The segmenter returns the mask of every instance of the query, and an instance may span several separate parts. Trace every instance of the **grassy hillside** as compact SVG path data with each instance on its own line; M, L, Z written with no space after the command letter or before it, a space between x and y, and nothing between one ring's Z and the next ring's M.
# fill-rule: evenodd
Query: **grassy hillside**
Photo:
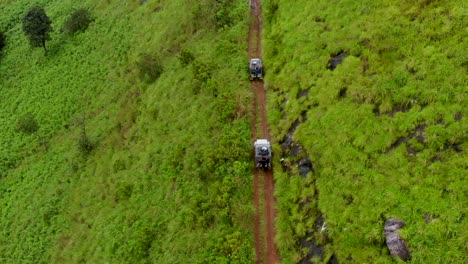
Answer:
M32 4L25 0L6 0L0 6L0 30L5 33L7 43L0 56L0 188L0 263L248 263L253 257L253 244L250 225L251 205L250 125L247 108L249 95L245 69L248 8L243 1L188 0L108 1L35 1L43 6L53 23L48 56L40 49L31 48L21 30L21 19ZM72 35L63 33L64 23L75 8L88 8L94 20L86 31ZM33 135L25 135L15 130L17 120L28 111L34 115L39 126L38 134L47 140L49 147L47 151ZM80 150L79 141L88 138L94 147L91 152ZM159 78L154 69L163 69Z
M392 216L407 223L400 233L410 248L413 263L463 263L467 261L467 205L468 90L467 65L468 55L466 3L460 0L442 1L400 1L392 0L370 1L306 1L266 0L264 4L264 58L267 71L266 81L268 85L270 122L275 138L277 158L276 168L282 167L278 159L284 157L283 168L275 170L276 188L279 209L277 241L285 263L294 263L311 254L304 246L313 242L324 250L323 258L315 257L314 261L321 262L336 258L342 263L392 263L383 232L384 221ZM310 158L313 169L306 177L299 177L298 160ZM292 151L286 143L288 130L294 141ZM326 224L326 230L321 232L323 220Z

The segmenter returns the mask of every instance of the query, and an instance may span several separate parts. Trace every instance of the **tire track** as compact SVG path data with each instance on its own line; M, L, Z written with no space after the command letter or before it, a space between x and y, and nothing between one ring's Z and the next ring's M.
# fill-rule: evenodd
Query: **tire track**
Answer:
M279 254L274 241L275 237L275 213L274 180L272 170L262 172L260 169L254 169L253 174L253 201L255 209L254 218L254 241L256 256L255 263L263 263L272 264L280 262ZM263 81L252 81L250 85L253 96L251 129L252 131L252 143L258 138L265 138L270 140L269 128L268 127L266 109L266 94ZM248 41L248 48L249 58L261 58L262 52L261 40L262 30L261 0L250 0L250 21ZM263 198L263 220L262 217L261 198ZM258 131L258 122L259 120L262 128ZM263 197L260 197L261 189L263 187ZM262 182L259 177L264 177ZM261 233L264 228L264 234Z

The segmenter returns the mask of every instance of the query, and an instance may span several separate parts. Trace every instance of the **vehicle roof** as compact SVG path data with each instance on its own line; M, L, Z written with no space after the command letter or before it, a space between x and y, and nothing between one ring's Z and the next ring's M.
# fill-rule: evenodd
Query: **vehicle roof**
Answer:
M253 144L256 146L266 146L270 147L270 142L266 139L257 139L255 143Z

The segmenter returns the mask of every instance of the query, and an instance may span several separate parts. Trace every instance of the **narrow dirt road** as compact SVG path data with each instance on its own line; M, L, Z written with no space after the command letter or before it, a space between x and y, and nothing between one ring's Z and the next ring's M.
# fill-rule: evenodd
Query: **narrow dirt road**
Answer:
M253 201L255 209L254 222L254 240L256 256L255 263L259 264L263 263L270 264L280 263L279 254L274 241L275 235L275 210L274 187L274 181L273 174L271 170L264 172L254 168L253 177ZM264 138L270 140L269 128L268 127L266 111L266 95L263 81L251 81L251 90L253 94L252 117L251 125L252 135L252 143L258 138ZM250 23L248 43L248 48L249 58L261 58L262 52L261 38L262 30L261 0L250 0L251 13L250 14ZM261 196L262 192L264 194L263 201ZM262 210L264 214L262 220ZM260 132L258 127L260 123ZM261 207L262 203L264 207Z

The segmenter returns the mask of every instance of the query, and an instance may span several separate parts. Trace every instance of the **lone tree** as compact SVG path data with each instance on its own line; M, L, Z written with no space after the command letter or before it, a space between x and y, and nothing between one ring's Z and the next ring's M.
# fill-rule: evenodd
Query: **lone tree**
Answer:
M79 151L83 154L87 155L88 154L93 150L95 146L88 136L86 130L86 120L84 115L83 113L83 117L78 119L77 120L78 124L82 127L82 132L78 141L78 145Z
M34 6L25 15L22 20L23 24L22 27L23 31L28 38L30 43L32 47L43 47L46 55L47 54L46 41L50 39L49 33L52 29L51 22L49 18L46 14L43 8L39 6Z
M19 131L25 134L31 135L31 134L35 135L38 139L42 143L46 150L48 149L47 143L44 138L43 138L36 132L39 130L39 126L34 116L30 113L26 113L26 114L22 116L17 120L16 127L17 131Z

